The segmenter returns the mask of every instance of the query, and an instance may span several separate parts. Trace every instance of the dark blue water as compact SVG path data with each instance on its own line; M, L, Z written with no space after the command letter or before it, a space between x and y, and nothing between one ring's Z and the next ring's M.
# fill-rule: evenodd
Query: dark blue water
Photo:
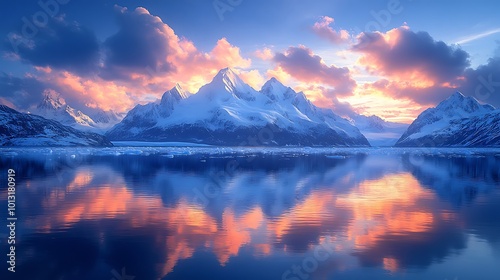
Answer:
M7 272L7 230L1 226L1 279L136 279L416 279L498 279L500 269L500 150L309 149L132 148L78 149L1 149L0 220L7 225L7 169L16 171L16 209L18 219L16 229L16 273Z

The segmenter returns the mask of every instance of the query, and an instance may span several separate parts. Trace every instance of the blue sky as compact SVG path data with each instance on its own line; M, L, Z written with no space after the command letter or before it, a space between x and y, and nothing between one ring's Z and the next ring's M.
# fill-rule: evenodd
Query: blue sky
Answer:
M218 67L229 66L240 70L245 80L258 89L271 75L297 90L303 90L316 104L339 109L343 105L356 105L358 112L368 114L376 113L388 119L408 121L427 106L431 106L455 90L471 90L477 87L478 70L483 69L486 80L491 73L494 81L499 73L493 70L498 66L489 60L499 55L500 45L500 4L494 1L459 1L389 0L371 1L227 0L205 1L197 0L108 1L42 0L55 14L20 53L13 52L12 34L23 35L24 18L32 23L43 19L44 8L35 1L22 0L5 3L0 28L0 35L3 39L0 61L0 102L25 110L30 105L17 99L11 91L24 92L35 103L45 91L53 91L82 106L94 105L109 109L122 110L155 97L177 82L191 91L208 82ZM411 65L386 65L379 59L393 56L385 50L370 51L378 46L354 50L361 32L383 34L388 41L392 30L392 37L407 38L416 45L415 50L396 54L399 59L410 62L417 56L430 60L411 71ZM162 52L159 48L173 48L166 38L153 38L150 45L133 43L150 37L140 38L140 34L154 35L154 29L148 20L134 20L141 13L135 13L137 7L143 7L150 19L158 17L161 25L173 30L181 45L175 56L187 51L194 57L190 60L172 62L172 52ZM442 62L460 65L460 70L446 80L432 81L420 72L441 68L430 61L434 54L439 53L441 40L450 53L457 49L466 54L461 64L452 57ZM75 92L76 87L68 88L68 78L83 84L95 83L104 88L120 88L129 101L115 108L91 97L98 94L89 89ZM356 83L350 94L337 90L346 86L340 80L333 83L324 82L322 69L333 70L338 69L347 68L349 74L347 80L354 79ZM155 79L136 79L141 58L163 68ZM386 104L408 108L403 118L380 111ZM203 72L190 71L180 72L178 63L189 63L198 63ZM27 77L39 83L40 88L32 92L22 88L22 83ZM479 100L500 106L499 92L491 91L487 100ZM310 66L303 68L317 73L317 77L305 76L293 66L301 68L301 62ZM392 84L410 77L417 82L411 87ZM138 34L129 38L119 32L131 32L128 25L133 23ZM152 85L147 92L137 92L134 83ZM275 58L280 54L297 64L280 64ZM266 59L256 57L256 52L266 50L269 54ZM139 51L155 53L150 56L132 56ZM20 79L18 88L7 85L15 79ZM189 42L197 51L187 50L183 42ZM286 55L302 47L303 53L294 52L298 57ZM315 69L310 63L318 56L320 60ZM421 32L429 36L409 36ZM335 38L344 31L346 38ZM206 60L194 59L200 56L206 56ZM114 35L116 44L109 43ZM412 94L401 94L397 91L406 91ZM377 67L367 65L376 61ZM60 86L64 78L67 86ZM405 32L408 36L397 37Z

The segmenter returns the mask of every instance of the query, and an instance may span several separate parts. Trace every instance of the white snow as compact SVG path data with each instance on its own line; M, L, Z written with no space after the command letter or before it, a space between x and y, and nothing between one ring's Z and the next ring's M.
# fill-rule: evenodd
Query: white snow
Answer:
M164 130L176 125L201 125L210 130L225 130L236 127L264 126L272 123L283 129L306 132L311 128L320 125L325 125L331 129L345 135L347 137L358 138L363 137L358 129L342 118L334 114L331 110L318 108L309 101L302 92L297 93L290 88L286 87L274 78L265 83L261 91L257 91L245 83L231 69L227 68L221 70L210 83L201 87L198 93L190 96L184 95L180 98L174 98L173 92L183 92L179 85L163 95L161 103L152 103L134 108L124 120L134 124L134 133L139 133L143 122L132 122L134 118L151 121L158 127ZM162 110L166 110L166 104L168 104L168 114L161 114ZM142 129L149 129L149 126Z
M206 147L210 145L193 143L183 142L154 142L134 141L112 141L112 144L117 147Z
M471 129L471 131L482 131L482 135L469 135L473 138L471 141L497 135L498 131L495 131L492 126L492 121L500 116L500 111L489 105L482 105L473 97L467 96L466 98L461 92L457 92L439 104L434 108L430 108L421 113L410 127L417 130L406 137L403 141L411 141L429 136L435 137L440 135L443 136L451 136L464 129ZM464 146L472 143L461 142Z
M120 121L120 117L113 111L106 111L96 108L88 108L89 112L94 116L95 120L87 114L68 105L65 100L59 97L53 97L47 94L41 103L36 107L31 109L28 113L41 116L48 119L55 120L65 125L84 131L94 132L103 134L107 130Z

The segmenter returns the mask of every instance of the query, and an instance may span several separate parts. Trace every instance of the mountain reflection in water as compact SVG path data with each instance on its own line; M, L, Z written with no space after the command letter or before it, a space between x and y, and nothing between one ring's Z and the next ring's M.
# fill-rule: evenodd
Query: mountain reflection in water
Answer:
M34 153L6 153L0 157L1 170L15 169L17 174L17 206L19 211L16 279L112 279L116 272L134 276L138 279L444 279L494 279L500 272L500 218L500 152L479 152L463 154L428 152L416 156L410 152L375 153L369 149L358 153L325 153L305 154L293 152L280 153L180 154L159 153L117 156L106 154L75 155L67 150L52 156L38 156ZM1 192L2 205L6 205L7 188L3 186ZM323 257L317 257L318 247L323 249ZM2 252L6 252L6 244L2 242ZM294 272L294 265L300 269L299 273Z

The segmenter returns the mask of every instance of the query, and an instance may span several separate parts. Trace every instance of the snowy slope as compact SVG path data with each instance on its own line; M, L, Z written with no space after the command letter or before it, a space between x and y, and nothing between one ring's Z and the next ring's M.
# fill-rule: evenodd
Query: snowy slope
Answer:
M322 145L367 146L368 142L358 129L331 111L314 106L302 93L297 93L274 79L268 80L259 93L242 81L235 72L227 68L221 70L210 83L200 88L197 94L187 96L178 85L165 93L160 101L138 106L131 110L124 119L107 133L108 137L113 140L168 141L178 141L222 145Z
M99 133L103 133L114 125L119 122L121 118L113 111L107 111L97 108L88 108L88 112L84 112L75 109L69 105L62 99L58 97L52 97L49 95L45 95L43 101L36 107L29 111L30 114L41 116L45 118L57 121L64 125L70 126L76 129Z
M124 117L111 110L106 111L99 108L88 108L85 112L97 125L98 127L103 128L110 128L114 125L118 123Z
M58 122L53 120L49 120L39 116L35 115L21 113L1 104L0 107L0 146L113 146L104 136L95 133L83 132L68 126L65 126Z
M386 121L375 115L369 116L354 113L346 117L353 125L357 127L368 140L372 146L382 147L384 146L388 147L394 145L401 136L406 130L410 124L391 122Z
M45 95L43 101L34 109L30 113L37 115L42 116L49 119L55 120L65 125L77 125L83 127L90 127L95 126L95 123L90 117L78 110L76 110L70 106L66 104L64 100L58 97L53 98L49 95Z
M490 105L481 105L472 97L465 97L459 92L457 92L439 104L434 108L430 108L421 113L397 142L395 146L418 146L422 147L427 146L434 146L438 147L445 146L471 147L490 146L500 146L500 110L496 110Z

